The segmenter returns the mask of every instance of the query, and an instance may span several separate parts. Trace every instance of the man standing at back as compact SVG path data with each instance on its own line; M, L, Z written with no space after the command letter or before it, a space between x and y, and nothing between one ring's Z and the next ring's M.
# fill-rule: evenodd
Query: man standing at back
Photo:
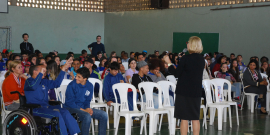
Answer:
M30 54L34 53L34 49L31 43L28 42L29 35L26 33L25 32L22 36L23 40L24 40L20 45L21 54L26 54L30 55Z
M105 50L104 44L101 43L101 37L99 34L96 38L97 42L93 42L92 44L88 45L88 48L93 56L97 56L98 52L99 52L103 53L106 58L107 58Z

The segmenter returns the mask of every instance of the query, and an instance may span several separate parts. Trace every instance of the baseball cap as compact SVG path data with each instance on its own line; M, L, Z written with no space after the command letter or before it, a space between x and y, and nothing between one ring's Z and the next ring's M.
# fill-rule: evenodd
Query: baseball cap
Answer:
M3 49L2 53L5 53L7 50L8 49Z
M67 60L63 60L60 62L60 66L65 65L66 61Z
M143 53L147 53L147 51L145 50L143 50Z
M93 64L94 64L93 60L90 58L85 58L84 62L89 62Z
M6 50L9 52L14 52L14 50Z
M30 62L26 62L24 66L27 67L25 66L29 66L30 68L31 64Z
M139 61L137 64L137 66L140 70L140 68L145 66L148 65L145 61Z

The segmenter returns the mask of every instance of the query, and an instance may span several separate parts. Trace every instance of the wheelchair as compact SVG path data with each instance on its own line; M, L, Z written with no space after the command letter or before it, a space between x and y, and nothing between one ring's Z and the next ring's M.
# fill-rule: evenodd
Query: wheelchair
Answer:
M60 131L59 126L58 117L49 118L45 118L37 116L33 116L33 109L41 107L40 105L36 104L26 104L26 100L25 96L22 96L18 91L9 92L12 94L19 94L19 96L20 106L18 110L13 111L5 118L2 129L3 135L60 135ZM61 105L61 101L49 101L50 106L51 105ZM72 115L75 119L79 123L77 114L72 114Z

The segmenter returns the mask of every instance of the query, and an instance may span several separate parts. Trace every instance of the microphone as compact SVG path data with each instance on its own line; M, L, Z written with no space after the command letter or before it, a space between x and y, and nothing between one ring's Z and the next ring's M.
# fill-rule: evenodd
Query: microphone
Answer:
M186 51L187 53L187 48L182 49L184 50L178 55L183 56Z

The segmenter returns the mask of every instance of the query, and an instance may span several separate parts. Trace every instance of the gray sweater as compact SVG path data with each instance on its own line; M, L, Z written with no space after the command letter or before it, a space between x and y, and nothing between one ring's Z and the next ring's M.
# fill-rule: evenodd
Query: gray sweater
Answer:
M154 75L148 73L147 76L149 76L153 81L154 82L162 81L166 80L165 76L160 72L159 72L161 75L161 77L157 77L154 73Z

